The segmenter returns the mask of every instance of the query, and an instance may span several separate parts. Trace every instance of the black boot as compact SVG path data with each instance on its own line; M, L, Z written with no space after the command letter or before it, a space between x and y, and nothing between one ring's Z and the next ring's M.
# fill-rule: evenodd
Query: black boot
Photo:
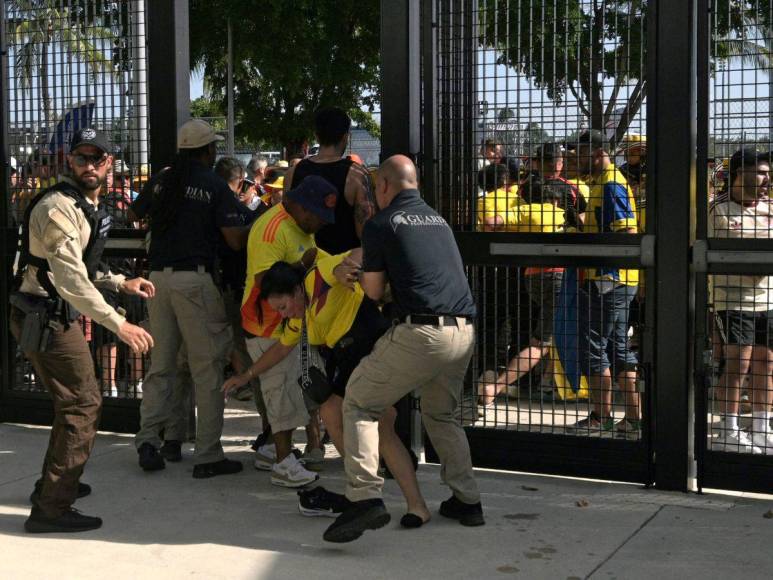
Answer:
M36 504L39 500L43 481L40 479L34 483L34 489L29 498L29 500L32 504ZM92 490L90 485L83 483L79 482L78 486L77 499L90 495Z
M143 443L138 450L139 458L139 464L142 469L146 471L155 471L164 469L165 465L164 458L160 455L158 450L154 446L149 443Z
M243 471L243 466L241 462L224 458L220 461L195 465L193 471L193 478L209 478L220 475L234 474Z
M180 462L182 459L181 442L176 440L168 440L170 441L165 441L159 452L162 457L167 461L172 462Z
M29 517L24 524L25 530L29 533L73 533L86 531L96 529L102 527L102 520L98 517L87 516L72 508L66 511L60 516L53 518L46 517L39 509L33 508Z
M441 503L439 513L445 517L458 520L462 525L469 526L480 526L485 524L481 503L471 504L464 503L452 495L449 499Z

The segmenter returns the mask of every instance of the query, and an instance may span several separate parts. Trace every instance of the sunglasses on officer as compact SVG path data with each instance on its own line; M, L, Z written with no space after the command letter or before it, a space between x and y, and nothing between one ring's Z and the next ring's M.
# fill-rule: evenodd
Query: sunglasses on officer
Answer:
M109 156L105 153L98 155L89 155L79 153L71 155L74 164L79 167L85 167L90 164L97 168L103 166L106 162Z

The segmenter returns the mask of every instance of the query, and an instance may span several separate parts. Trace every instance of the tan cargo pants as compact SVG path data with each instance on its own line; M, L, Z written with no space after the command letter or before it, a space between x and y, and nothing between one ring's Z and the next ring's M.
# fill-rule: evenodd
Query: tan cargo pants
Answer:
M477 503L481 498L474 478L467 437L454 415L461 395L464 378L474 349L474 325L459 317L456 325L443 326L399 324L379 339L372 353L361 361L348 382L343 406L346 474L347 484L346 496L352 501L381 498L383 479L378 476L379 456L378 418L384 410L415 389L420 389L421 409L424 425L441 461L441 477L458 499L466 503Z
M199 464L220 461L224 455L220 441L223 425L224 397L221 391L224 369L232 340L231 328L226 315L222 297L211 276L201 269L197 272L167 270L151 272L150 277L156 288L156 296L149 301L150 326L155 345L152 350L150 370L143 384L143 397L140 409L141 425L134 442L138 448L145 442L159 448L161 444L160 433L169 419L172 408L172 397L178 353L183 343L187 351L189 366L194 385L197 410L197 424L194 463Z

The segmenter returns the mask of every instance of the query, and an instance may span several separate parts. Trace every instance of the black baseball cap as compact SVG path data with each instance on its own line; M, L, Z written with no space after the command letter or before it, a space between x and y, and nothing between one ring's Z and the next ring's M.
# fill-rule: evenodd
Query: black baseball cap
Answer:
M551 160L558 158L563 157L565 150L561 143L549 142L541 145L534 150L534 154L532 155L532 159Z
M597 130L588 130L579 135L576 143L582 144L589 143L593 149L597 149L601 148L606 150L608 147L608 141L603 133Z
M109 154L111 150L107 136L101 131L90 127L86 127L75 132L70 143L70 153L80 146L85 145L93 146Z
M297 203L320 218L327 224L335 224L335 209L338 195L338 191L334 185L326 179L322 177L314 175L309 175L302 180L297 186L286 193L284 198L290 201Z
M762 152L758 151L753 147L743 147L735 152L730 159L729 164L729 173L732 174L736 173L741 167L748 166L755 166L760 162L770 162L770 152Z

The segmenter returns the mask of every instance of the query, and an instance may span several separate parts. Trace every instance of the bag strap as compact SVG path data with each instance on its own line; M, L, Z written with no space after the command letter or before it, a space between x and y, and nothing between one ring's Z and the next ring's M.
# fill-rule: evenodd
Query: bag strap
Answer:
M310 347L308 339L308 333L306 323L305 312L301 324L301 334L299 354L300 360L301 375L300 380L301 386L305 391L312 382L309 375L310 359Z

